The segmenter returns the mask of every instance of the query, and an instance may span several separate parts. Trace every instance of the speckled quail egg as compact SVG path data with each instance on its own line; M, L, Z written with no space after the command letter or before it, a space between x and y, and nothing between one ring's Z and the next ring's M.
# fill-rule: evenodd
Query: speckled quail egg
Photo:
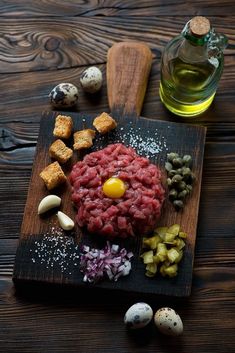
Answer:
M181 319L179 315L172 309L167 307L159 309L155 314L154 317L155 326L156 325L160 332L166 335L174 336L178 336L182 334L183 332L183 324Z
M61 83L59 84L53 88L49 95L51 102L55 107L60 108L60 107L64 108L68 108L73 106L77 103L78 97L78 91L77 87L70 83Z
M131 306L127 311L124 317L124 322L128 328L132 329L136 329L144 327L150 322L153 316L153 312L151 307L147 304L143 302L139 302Z
M95 93L100 90L100 89L102 85L102 73L100 69L94 66L92 66L85 70L82 74L80 80L81 85L85 92L91 93Z

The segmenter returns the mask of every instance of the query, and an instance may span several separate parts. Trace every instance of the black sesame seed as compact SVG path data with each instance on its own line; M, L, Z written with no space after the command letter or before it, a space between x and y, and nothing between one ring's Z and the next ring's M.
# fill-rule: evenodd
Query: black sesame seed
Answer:
M178 323L174 322L174 326L177 326L177 324Z

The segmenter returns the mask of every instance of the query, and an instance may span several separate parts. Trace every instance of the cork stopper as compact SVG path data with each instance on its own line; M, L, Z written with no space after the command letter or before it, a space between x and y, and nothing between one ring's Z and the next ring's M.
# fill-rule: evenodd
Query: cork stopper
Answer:
M190 20L189 27L192 34L193 35L197 37L202 37L206 35L210 30L210 21L205 17L200 16L196 16Z

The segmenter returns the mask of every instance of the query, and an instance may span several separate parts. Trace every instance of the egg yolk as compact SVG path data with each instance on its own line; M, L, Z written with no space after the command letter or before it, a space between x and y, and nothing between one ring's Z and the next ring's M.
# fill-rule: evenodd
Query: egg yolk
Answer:
M119 198L123 196L126 190L126 188L124 182L120 179L116 177L112 177L107 180L104 183L102 188L105 195L110 198Z

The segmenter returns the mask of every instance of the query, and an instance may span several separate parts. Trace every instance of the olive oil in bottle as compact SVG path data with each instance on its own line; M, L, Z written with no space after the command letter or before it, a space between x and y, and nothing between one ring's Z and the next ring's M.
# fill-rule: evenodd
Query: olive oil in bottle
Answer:
M222 35L215 34L214 30L210 28L210 23L206 18L198 16L189 21L180 35L169 42L164 51L162 57L161 68L160 97L164 105L173 113L185 117L193 117L205 111L209 106L213 100L223 69L223 51L227 42L227 38Z

